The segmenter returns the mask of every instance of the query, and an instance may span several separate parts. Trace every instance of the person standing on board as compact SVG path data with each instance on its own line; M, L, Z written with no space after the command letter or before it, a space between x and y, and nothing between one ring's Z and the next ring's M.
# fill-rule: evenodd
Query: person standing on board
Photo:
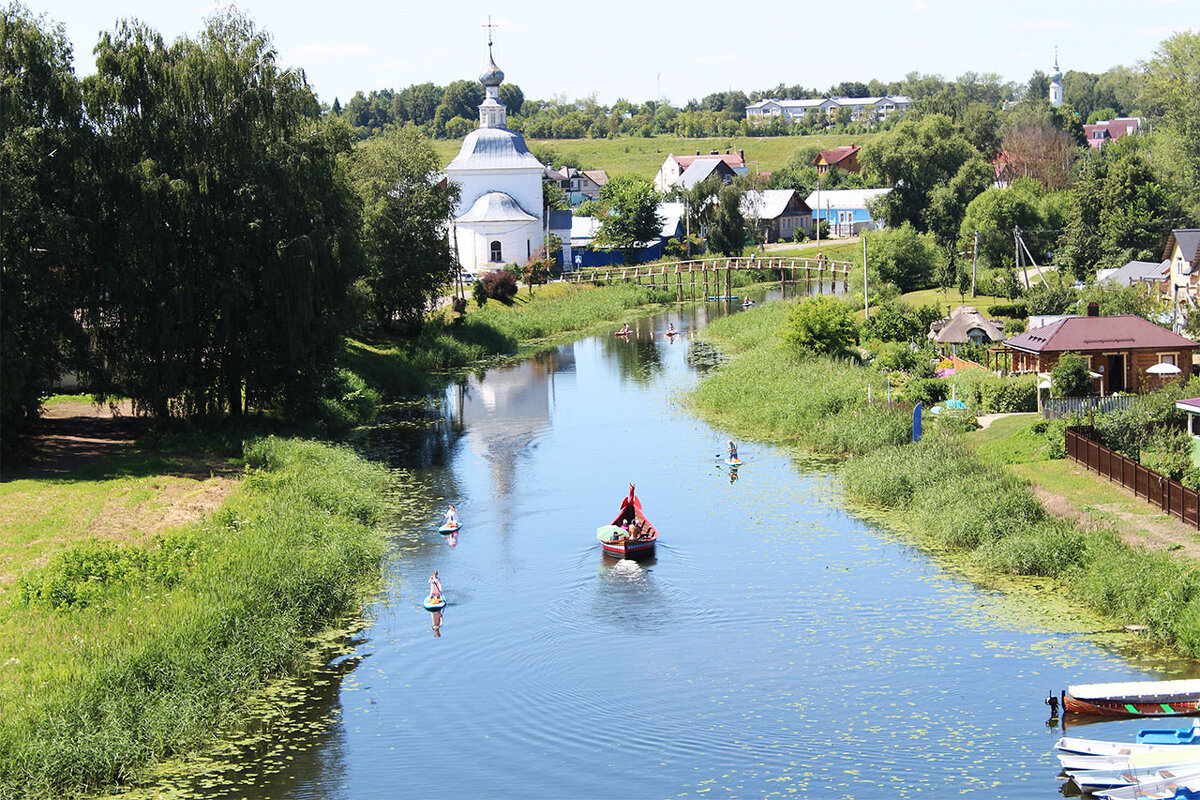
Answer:
M728 445L728 456L729 460L734 461L738 461L738 453L736 444L733 440L729 440Z
M435 570L429 579L430 591L430 598L435 601L442 599L442 588L438 574L439 573Z
M458 523L457 514L455 506L451 504L445 514L445 525L448 527L457 527Z

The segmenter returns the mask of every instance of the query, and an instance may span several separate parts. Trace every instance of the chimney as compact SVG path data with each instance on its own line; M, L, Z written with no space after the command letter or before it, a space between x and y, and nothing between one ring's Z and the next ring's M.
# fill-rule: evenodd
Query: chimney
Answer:
M1093 301L1088 303L1087 310L1087 317L1096 317L1100 316L1098 303L1095 301Z
M740 149L738 154L740 159L744 164L745 160L744 155L744 150Z
M701 151L697 150L696 152L696 156L700 156L701 155Z

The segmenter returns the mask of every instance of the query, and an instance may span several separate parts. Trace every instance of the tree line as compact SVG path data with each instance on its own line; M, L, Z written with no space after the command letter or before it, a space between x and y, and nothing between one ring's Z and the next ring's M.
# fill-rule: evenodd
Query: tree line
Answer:
M953 80L914 72L897 81L841 82L824 91L798 85L780 84L767 89L751 91L725 90L677 106L663 99L635 103L623 98L608 106L598 103L595 95L571 100L561 96L546 100L527 99L518 85L507 82L500 87L500 99L508 108L508 126L533 139L568 139L666 135L688 137L807 135L817 133L854 133L890 128L902 114L882 121L853 119L849 109L809 114L790 125L780 118L752 122L746 118L745 107L764 98L784 99L902 95L911 97L915 114L939 113L961 119L971 115L977 125L1016 102L1048 97L1049 77L1037 70L1025 84L1003 80L997 74L969 72ZM399 90L387 89L358 92L343 105L336 97L330 111L346 119L362 139L393 125L411 125L436 138L462 138L474 128L484 89L476 80L459 80L442 87L431 83L414 84ZM1073 118L1085 123L1127 115L1140 115L1144 109L1144 73L1130 67L1116 66L1100 74L1071 70L1063 75L1064 98Z
M367 322L392 326L419 324L423 308L453 274L445 233L457 188L437 180L440 163L429 145L412 132L394 132L361 146L345 121L325 113L299 70L279 68L271 37L234 9L210 17L200 35L169 43L145 24L124 21L101 35L95 49L97 74L77 80L63 28L15 4L5 7L0 25L0 137L0 280L0 430L5 450L39 410L41 399L64 373L76 372L88 390L102 397L130 397L138 410L158 416L243 415L255 409L311 417L323 396L338 395L336 361L345 333Z

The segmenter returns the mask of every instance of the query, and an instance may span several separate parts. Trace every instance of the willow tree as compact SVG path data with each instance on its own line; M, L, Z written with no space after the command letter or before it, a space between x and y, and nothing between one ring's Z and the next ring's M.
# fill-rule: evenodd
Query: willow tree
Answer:
M73 313L79 301L76 279L83 254L86 229L80 222L80 198L86 195L86 132L82 122L79 87L71 68L71 51L62 29L14 4L0 10L0 430L6 451L25 422L36 416L41 398L65 368L81 330Z
M166 44L160 35L142 24L123 22L96 45L97 74L85 81L86 109L97 131L103 191L91 307L88 316L98 356L97 387L126 394L155 415L241 413L249 406L296 409L314 397L327 377L344 323L347 290L359 271L357 206L344 167L352 136L341 122L321 120L318 103L299 71L278 69L271 39L236 11L211 17L200 37Z
M356 149L352 161L353 182L363 206L362 238L367 280L375 319L383 326L419 327L426 307L452 279L457 268L446 233L459 192L458 185L440 179L440 162L434 149L413 130L405 128L372 138Z

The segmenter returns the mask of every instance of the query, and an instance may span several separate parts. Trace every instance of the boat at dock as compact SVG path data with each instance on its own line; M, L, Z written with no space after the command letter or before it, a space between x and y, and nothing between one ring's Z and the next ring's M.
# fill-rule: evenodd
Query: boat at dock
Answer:
M1170 716L1200 713L1200 679L1071 685L1064 694L1063 701L1064 709L1069 712L1108 716Z
M1200 719L1194 719L1191 727L1168 729L1142 729L1137 733L1133 742L1108 741L1065 736L1059 739L1054 748L1060 752L1090 755L1126 755L1136 752L1145 752L1170 748L1185 745L1200 745Z
M658 537L658 530L644 517L640 500L635 493L635 487L631 483L628 497L622 499L620 512L611 524L603 526L597 530L597 537L601 542L605 554L618 558L635 558L653 554Z

